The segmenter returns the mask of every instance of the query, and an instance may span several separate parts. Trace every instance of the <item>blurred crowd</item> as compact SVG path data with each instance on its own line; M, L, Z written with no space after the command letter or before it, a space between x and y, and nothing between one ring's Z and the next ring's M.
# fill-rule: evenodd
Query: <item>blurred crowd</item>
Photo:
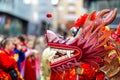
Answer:
M7 76L8 79L6 80L16 80L16 78L19 78L19 80L40 80L40 58L42 53L46 46L45 37L41 36L42 37L38 37L31 35L23 35L11 37L6 37L2 35L0 35L0 44L1 42L0 47L0 80L2 76L3 80L5 79L3 78ZM8 55L5 54L7 53Z

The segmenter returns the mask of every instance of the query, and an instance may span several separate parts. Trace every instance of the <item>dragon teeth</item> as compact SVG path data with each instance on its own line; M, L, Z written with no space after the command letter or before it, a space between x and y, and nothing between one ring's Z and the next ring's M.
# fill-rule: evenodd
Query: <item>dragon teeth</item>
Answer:
M73 50L67 50L55 49L53 47L53 50L61 53L62 54L69 53L73 53L75 51Z
M55 53L60 52L60 54L67 54L63 56L58 58L54 59L51 60L51 63L54 63L61 60L72 57L73 56L75 55L71 53L75 52L73 51L75 50L66 50L56 49L52 48L52 49L54 52Z
M54 63L63 59L65 59L69 57L66 55L64 56L63 56L59 58L52 60L51 63Z
M71 55L70 51L67 51L67 55L70 59Z
M70 56L66 55L55 59L51 61L52 64L61 60L72 57L73 55L74 54L70 54Z
M75 52L72 50L67 50L67 55L70 59L71 55L74 55L71 53Z
M70 50L70 53L73 53L74 51L75 50Z

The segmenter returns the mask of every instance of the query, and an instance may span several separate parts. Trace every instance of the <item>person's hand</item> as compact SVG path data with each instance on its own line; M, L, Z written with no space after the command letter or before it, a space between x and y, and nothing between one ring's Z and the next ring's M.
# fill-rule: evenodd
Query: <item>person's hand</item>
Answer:
M17 45L17 49L20 51L24 52L26 49L25 47L21 45Z

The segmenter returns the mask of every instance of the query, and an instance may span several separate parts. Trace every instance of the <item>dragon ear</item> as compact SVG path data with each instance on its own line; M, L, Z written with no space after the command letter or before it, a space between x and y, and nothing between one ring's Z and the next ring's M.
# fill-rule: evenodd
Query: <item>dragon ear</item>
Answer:
M120 22L116 31L116 33L120 35Z
M53 32L49 30L47 30L46 35L46 40L49 44L49 42L54 42L52 41L58 40L58 39L57 35Z

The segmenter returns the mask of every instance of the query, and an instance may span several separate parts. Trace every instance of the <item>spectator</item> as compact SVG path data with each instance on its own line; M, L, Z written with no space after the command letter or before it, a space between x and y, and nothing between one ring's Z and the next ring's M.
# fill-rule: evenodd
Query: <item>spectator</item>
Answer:
M20 72L21 71L22 65L21 65L24 60L25 60L25 56L24 52L26 51L25 44L25 38L22 36L17 36L19 37L15 37L15 43L14 54L15 52L14 56L18 64L18 68Z
M20 75L17 65L17 64L14 58L12 58L14 57L10 55L12 51L13 52L14 51L14 47L15 47L13 43L13 40L8 38L1 41L1 47L2 47L0 51L0 80L23 80L23 79Z
M37 55L38 52L34 49L33 50L34 42L35 41L29 40L27 43L27 52L25 54L26 58L25 63L25 71L24 76L25 80L38 80L39 75L37 74L41 73L38 71L40 71L39 67L40 69L39 62L39 57Z

